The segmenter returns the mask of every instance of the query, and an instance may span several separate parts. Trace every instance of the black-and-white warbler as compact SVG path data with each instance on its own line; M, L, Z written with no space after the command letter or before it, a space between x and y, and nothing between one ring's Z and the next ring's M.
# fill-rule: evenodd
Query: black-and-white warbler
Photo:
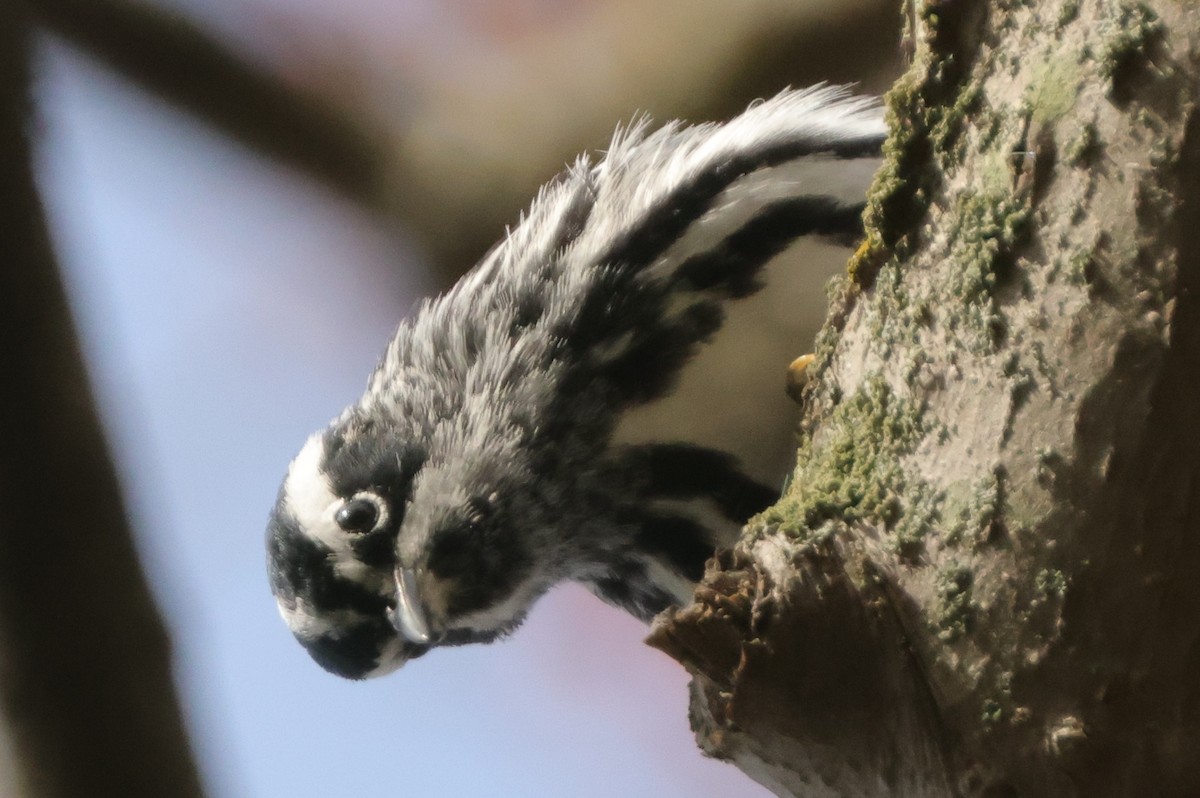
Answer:
M543 189L519 224L458 284L401 325L360 399L306 443L288 470L269 524L267 542L271 586L291 630L321 666L344 677L363 678L388 672L435 646L490 641L518 626L535 600L560 580L574 580L645 621L670 604L686 602L714 547L729 542L728 534L675 506L682 500L704 499L722 517L739 523L772 501L777 493L746 476L725 452L676 443L626 444L613 434L627 411L669 394L683 366L723 323L725 302L756 292L761 267L801 235L849 237L861 228L862 178L839 190L838 177L851 160L876 159L886 130L875 103L829 88L782 93L724 124L686 127L674 123L651 133L643 121L617 134L602 161L583 158Z

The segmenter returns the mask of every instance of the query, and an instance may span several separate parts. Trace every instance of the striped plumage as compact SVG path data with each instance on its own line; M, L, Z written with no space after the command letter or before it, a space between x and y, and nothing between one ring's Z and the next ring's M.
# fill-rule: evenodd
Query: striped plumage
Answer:
M630 444L615 435L625 412L669 394L683 366L722 325L725 302L754 293L762 266L801 235L818 234L847 239L860 228L863 180L840 181L848 162L877 157L885 129L874 104L830 88L780 94L723 125L669 126L648 134L644 121L616 135L605 157L595 164L584 157L540 192L525 218L447 294L426 304L399 328L361 399L309 440L289 469L267 531L271 583L284 618L319 664L352 679L388 672L433 646L490 640L516 627L534 601L556 582L573 579L644 620L687 597L713 547L729 541L726 530L679 508L680 501L704 499L718 516L738 523L771 501L775 492L744 475L730 455L681 443Z

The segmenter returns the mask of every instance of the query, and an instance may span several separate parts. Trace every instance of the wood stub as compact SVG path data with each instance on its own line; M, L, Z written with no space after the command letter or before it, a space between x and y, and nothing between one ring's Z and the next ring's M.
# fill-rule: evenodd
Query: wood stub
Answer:
M691 605L662 614L647 641L683 663L693 675L692 722L702 749L718 759L733 759L754 778L781 795L879 796L890 795L935 796L951 794L943 779L940 733L923 680L908 650L881 576L861 590L845 570L845 552L835 544L794 546L784 540L768 538L754 544L752 553L741 550L720 553Z

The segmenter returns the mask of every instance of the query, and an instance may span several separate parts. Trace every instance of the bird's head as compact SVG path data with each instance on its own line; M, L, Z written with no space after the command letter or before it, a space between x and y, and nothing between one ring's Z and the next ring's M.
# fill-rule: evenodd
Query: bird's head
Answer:
M268 526L267 543L271 585L281 613L294 634L321 666L338 675L356 680L386 674L435 646L491 641L519 626L531 604L556 580L538 567L523 525L517 522L524 474L515 474L512 436L493 434L469 448L456 433L426 435L420 446L403 443L421 436L402 436L374 421L353 418L309 439L289 468Z

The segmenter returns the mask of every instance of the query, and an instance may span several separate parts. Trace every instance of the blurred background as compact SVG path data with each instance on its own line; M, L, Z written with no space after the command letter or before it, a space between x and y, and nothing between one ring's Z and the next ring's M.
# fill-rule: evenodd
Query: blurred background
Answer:
M141 568L171 641L171 672L203 789L212 798L381 795L458 796L762 796L768 793L733 767L701 757L687 725L687 673L641 641L647 628L575 587L559 588L540 602L522 629L505 643L434 652L381 681L350 684L322 672L295 642L277 615L265 578L262 531L283 471L305 437L356 398L399 319L472 265L547 181L580 151L602 149L616 125L643 111L658 119L720 120L787 86L858 81L861 92L880 93L898 73L900 11L895 0L658 0L344 0L338 4L313 0L37 0L17 22L27 39L30 155L36 185ZM818 245L804 256L798 289L761 298L762 334L779 339L773 318L801 324L776 353L742 341L728 351L779 387L787 360L805 350L823 314L823 282L845 261L845 252ZM43 760L25 757L22 712L10 689L0 736L0 797L39 798ZM38 481L86 477L77 464L56 461ZM21 657L0 652L0 675L19 682ZM754 442L755 413L746 426L715 433ZM789 455L790 438L774 435L775 458ZM133 725L115 722L103 734L137 734ZM10 617L23 612L19 596L0 607ZM69 700L37 712L72 712ZM735 390L726 401L756 408ZM77 652L86 669L95 646ZM109 723L86 714L72 723ZM35 301L19 293L4 304Z

